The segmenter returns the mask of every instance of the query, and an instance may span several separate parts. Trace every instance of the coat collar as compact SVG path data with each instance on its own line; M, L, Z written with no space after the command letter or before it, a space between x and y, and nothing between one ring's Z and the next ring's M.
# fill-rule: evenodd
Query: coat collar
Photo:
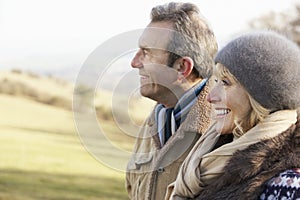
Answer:
M178 130L182 129L183 130L189 132L193 132L204 133L207 128L209 127L206 125L210 123L210 112L211 108L210 104L206 99L206 97L208 93L209 87L207 82L207 84L200 93L196 102L192 107L185 120L180 126ZM151 127L152 126L156 124L155 119L155 109L153 109L148 120L147 125ZM156 103L155 107L158 105Z
M208 86L205 86L199 95L196 103L192 107L187 117L175 133L160 150L157 156L157 162L153 165L154 169L158 168L163 166L164 167L170 164L170 161L174 161L180 158L184 154L191 149L197 140L199 139L200 135L204 133L210 124L210 110L211 108L209 102L206 101L206 96L208 93ZM155 130L158 130L153 126L151 134L153 139L157 143L156 145L160 144Z
M276 175L288 169L291 169L296 167L300 167L300 113L298 109L297 118L297 122L289 127L289 128L274 138L267 139L249 146L248 148L235 152L224 169L224 174L216 180L216 182L210 185L204 190L200 194L196 199L213 199L217 200L226 199L239 199L242 195L244 199L258 199L259 196L264 188L266 181L267 181Z

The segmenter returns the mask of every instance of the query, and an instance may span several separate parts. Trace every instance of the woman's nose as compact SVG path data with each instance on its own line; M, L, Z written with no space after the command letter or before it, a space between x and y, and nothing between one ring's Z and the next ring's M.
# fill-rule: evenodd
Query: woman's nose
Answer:
M135 55L131 62L131 66L134 68L139 68L143 66L142 60L143 58L142 59L143 54L142 56L142 52L140 49Z
M214 103L220 101L220 90L219 92L217 86L215 86L208 94L206 98L206 100L210 103Z

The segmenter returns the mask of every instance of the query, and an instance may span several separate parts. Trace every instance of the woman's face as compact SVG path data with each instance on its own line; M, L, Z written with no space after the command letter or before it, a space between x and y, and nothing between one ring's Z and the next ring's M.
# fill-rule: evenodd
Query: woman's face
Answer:
M230 134L236 126L235 121L239 123L242 120L247 117L251 110L251 106L250 103L249 98L246 91L241 84L234 79L231 74L225 75L220 75L219 70L222 70L223 66L219 64L217 64L214 75L211 80L215 82L212 88L207 97L207 99L212 105L213 118L216 120L216 129L219 133L224 134Z

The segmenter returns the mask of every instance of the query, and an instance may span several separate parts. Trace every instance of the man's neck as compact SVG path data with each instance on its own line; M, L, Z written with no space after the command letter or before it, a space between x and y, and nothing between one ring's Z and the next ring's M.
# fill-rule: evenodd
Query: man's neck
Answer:
M175 107L175 106L180 98L190 89L203 80L203 79L198 78L197 81L191 82L193 83L186 84L175 92L168 94L170 95L165 95L159 103L163 105L164 105L165 108L171 108Z
M157 103L159 103L163 105L164 105L165 108L171 108L175 107L176 103L177 105L178 99L184 94L182 93L179 98L176 94L175 96L173 93L169 95L164 96L166 97Z

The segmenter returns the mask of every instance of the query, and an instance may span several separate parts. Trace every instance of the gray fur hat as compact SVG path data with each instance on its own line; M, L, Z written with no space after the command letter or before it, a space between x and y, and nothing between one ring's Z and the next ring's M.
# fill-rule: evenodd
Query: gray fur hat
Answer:
M285 109L295 109L300 106L300 49L296 44L285 37L272 31L258 31L243 35L231 41L219 51L215 58L215 62L223 64L239 81L246 89L253 98L264 107L273 111Z

